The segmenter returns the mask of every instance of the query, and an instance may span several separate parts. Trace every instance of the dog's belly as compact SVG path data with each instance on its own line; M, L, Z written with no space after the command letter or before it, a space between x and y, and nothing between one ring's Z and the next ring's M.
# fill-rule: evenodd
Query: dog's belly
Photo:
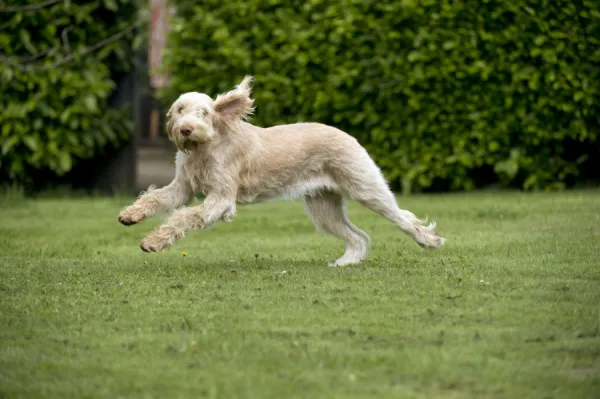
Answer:
M247 203L258 201L287 200L293 200L312 195L324 190L337 191L338 187L334 180L329 175L323 175L310 178L301 179L290 183L276 186L256 187L240 187L238 194L238 202Z

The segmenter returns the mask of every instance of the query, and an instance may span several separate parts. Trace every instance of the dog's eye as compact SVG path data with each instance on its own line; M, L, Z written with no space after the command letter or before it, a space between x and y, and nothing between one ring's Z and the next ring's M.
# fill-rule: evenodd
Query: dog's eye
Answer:
M177 111L179 113L183 112L184 107L182 106L180 106Z

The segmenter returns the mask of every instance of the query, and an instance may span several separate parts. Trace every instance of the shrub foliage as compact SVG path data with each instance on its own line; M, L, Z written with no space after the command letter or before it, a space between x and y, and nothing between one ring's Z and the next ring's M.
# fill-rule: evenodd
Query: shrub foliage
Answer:
M202 91L213 95L229 88L245 74L256 75L257 114L253 122L264 125L307 120L332 124L354 135L373 155L395 187L406 190L439 189L467 189L497 182L529 188L560 188L591 168L590 157L597 148L600 102L600 2L591 0L458 0L408 0L392 2L354 0L342 1L310 0L256 0L240 2L174 0L175 11L166 62L173 84L160 95L168 103L183 91Z
M43 1L27 3L22 1L6 1L0 4L0 114L0 176L13 182L24 183L31 170L50 170L59 175L67 173L78 159L90 158L109 144L117 145L127 136L131 126L126 111L109 108L109 100L115 86L114 75L126 70L131 64L131 40L137 8L128 0L81 1Z
M591 156L597 153L600 106L600 2L589 0L507 0L406 0L397 2L305 0L301 1L259 0L239 2L177 0L166 60L173 84L160 95L167 104L183 91L199 90L213 95L228 89L248 73L256 76L257 113L253 122L264 125L311 120L334 125L354 135L374 156L394 186L409 191L428 189L466 189L497 182L529 188L559 188L593 169Z

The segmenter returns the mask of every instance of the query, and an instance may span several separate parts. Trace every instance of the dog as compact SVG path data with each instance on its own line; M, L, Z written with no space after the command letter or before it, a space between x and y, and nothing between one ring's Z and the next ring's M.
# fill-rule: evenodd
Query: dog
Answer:
M214 100L205 93L191 92L182 94L168 110L166 127L169 138L178 149L175 160L175 177L170 184L159 189L153 187L142 193L132 205L122 210L117 220L124 225L133 225L160 212L171 213L166 220L142 241L140 246L143 251L152 252L164 250L190 231L206 229L219 221L230 222L236 213L236 205L275 199L303 199L306 211L311 217L317 229L343 240L346 246L345 253L330 266L356 265L366 258L370 243L370 237L348 220L345 201L354 200L389 220L424 248L439 248L446 241L435 232L435 221L428 225L409 211L400 209L379 168L366 151L355 138L337 128L317 123L299 123L263 128L247 123L254 110L254 101L251 97L252 76L247 76L231 91L217 96ZM185 206L193 199L196 193L203 193L205 198L202 204L189 207Z

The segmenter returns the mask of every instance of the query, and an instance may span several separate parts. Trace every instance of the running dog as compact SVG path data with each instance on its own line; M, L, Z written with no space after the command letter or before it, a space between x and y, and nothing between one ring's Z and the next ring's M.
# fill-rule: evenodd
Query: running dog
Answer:
M254 109L254 101L251 97L252 77L248 76L231 91L217 96L214 100L206 94L195 92L183 93L173 104L167 114L167 130L169 138L178 148L175 164L175 177L169 185L158 189L152 187L119 214L119 222L125 225L137 224L159 212L171 213L163 224L141 241L141 249L147 252L161 251L169 247L189 231L206 229L221 220L228 222L236 215L236 204L275 199L303 199L307 211L317 228L343 240L347 251L331 266L340 266L359 263L366 258L370 243L369 236L349 221L345 204L346 199L354 200L390 221L424 248L438 248L446 241L435 232L435 222L428 224L407 210L400 209L379 168L366 151L352 136L331 126L315 123L300 123L264 128L255 126L247 122ZM197 193L203 193L205 198L202 204L190 207L186 206Z

